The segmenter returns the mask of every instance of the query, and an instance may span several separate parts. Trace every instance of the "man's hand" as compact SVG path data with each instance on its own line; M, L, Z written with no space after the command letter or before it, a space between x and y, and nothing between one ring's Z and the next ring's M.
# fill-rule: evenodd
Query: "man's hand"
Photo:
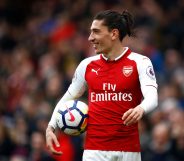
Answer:
M61 155L63 153L59 150L57 150L60 146L60 145L55 134L54 133L54 129L50 126L48 126L46 130L46 143L48 148L52 153L57 155ZM55 149L54 147L55 144Z
M144 109L142 107L138 106L137 106L134 108L130 109L123 114L122 119L123 120L125 125L131 125L139 121L142 117L144 113Z

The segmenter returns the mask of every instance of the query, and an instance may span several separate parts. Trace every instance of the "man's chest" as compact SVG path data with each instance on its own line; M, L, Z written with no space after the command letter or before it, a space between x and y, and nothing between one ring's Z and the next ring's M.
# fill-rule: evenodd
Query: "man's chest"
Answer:
M113 62L105 63L98 61L100 62L95 62L88 65L86 71L85 78L87 82L88 86L89 89L93 91L99 92L104 91L116 92L123 91L129 91L134 89L135 88L139 85L139 81L137 69L135 62L131 61Z

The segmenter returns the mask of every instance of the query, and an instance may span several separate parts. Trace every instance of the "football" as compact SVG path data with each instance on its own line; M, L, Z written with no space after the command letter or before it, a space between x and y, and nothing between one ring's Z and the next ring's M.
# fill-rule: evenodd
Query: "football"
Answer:
M56 119L57 124L58 128L62 130L65 134L72 135L79 135L84 132L85 132L87 126L88 112L88 105L85 103L81 101L77 100L71 100L61 104L58 109Z

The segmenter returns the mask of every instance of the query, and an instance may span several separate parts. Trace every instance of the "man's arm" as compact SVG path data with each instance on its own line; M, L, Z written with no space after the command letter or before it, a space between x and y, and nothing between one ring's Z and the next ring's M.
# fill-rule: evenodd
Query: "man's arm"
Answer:
M55 117L59 107L61 106L61 104L65 102L70 100L77 99L83 94L86 89L86 82L84 77L85 69L84 65L85 65L82 61L77 68L75 72L74 77L73 76L72 82L67 91L64 95L59 101L56 106L54 110L50 121L46 130L46 142L47 146L51 152L58 155L62 154L62 152L56 150L60 145L55 134L54 133L55 129L57 126L56 122L56 118ZM54 149L54 144L56 147L56 149Z
M141 61L137 61L137 66L139 75L139 79L141 87L141 91L143 96L143 101L139 105L134 108L129 109L127 112L125 112L122 118L122 121L123 119L125 125L130 125L140 120L145 112L146 113L147 113L151 111L156 107L157 107L158 102L158 98L157 87L156 79L153 68L152 64L149 58L145 57L139 60Z
M144 113L147 113L154 109L157 106L158 102L158 98L157 89L155 87L151 86L146 86L148 87L145 87L143 91L142 91L144 99L143 100L140 105L139 105L134 108L129 109L127 112L125 112L122 118L123 121L124 119L124 124L126 125L130 125L137 122L138 121L143 117Z

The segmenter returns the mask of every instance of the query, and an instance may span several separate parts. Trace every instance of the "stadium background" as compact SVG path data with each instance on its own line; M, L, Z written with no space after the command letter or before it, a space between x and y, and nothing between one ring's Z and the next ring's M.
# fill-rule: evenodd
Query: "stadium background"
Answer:
M134 51L146 55L152 60L159 85L159 107L140 121L140 127L142 150L142 161L184 161L184 55L184 0L74 0L12 0L1 0L0 3L0 161L52 161L53 156L50 155L45 146L45 130L55 104L65 91L71 81L75 68L82 59L93 54L93 50L88 41L89 29L92 18L98 11L106 9L112 9L120 11L127 8L135 17L135 24L137 36L133 39L127 38L124 43ZM71 138L63 135L61 140L63 155L60 159L62 161L81 161L83 136ZM83 100L87 100L84 96ZM61 134L58 134L59 139Z

